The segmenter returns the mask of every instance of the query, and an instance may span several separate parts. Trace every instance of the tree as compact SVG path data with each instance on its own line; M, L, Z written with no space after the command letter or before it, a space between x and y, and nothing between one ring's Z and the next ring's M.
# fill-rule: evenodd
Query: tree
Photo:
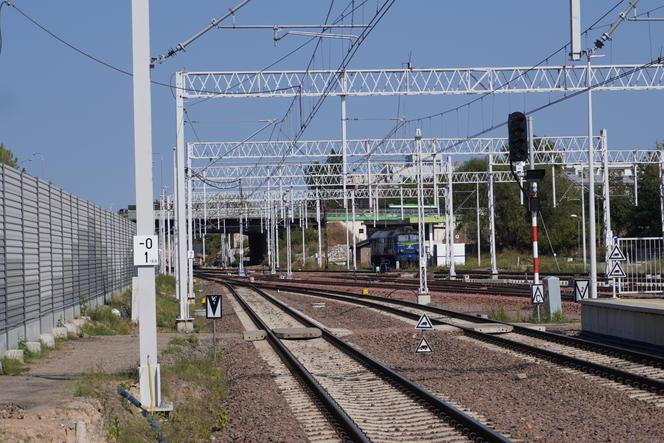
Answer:
M0 163L5 164L11 167L16 168L18 167L18 158L13 154L11 150L5 147L4 144L0 143Z

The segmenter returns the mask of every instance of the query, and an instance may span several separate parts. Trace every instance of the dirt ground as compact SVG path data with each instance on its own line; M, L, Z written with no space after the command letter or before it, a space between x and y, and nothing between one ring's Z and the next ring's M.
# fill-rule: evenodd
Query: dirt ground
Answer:
M84 433L88 442L101 442L106 441L103 425L103 416L100 403L95 399L74 396L76 381L83 374L90 372L116 373L136 368L138 363L138 336L105 336L103 337L87 337L64 342L59 350L51 352L48 356L30 364L28 372L20 376L0 376L0 441L22 442L27 441L52 442L76 442L76 435ZM158 345L161 350L175 334L158 334Z

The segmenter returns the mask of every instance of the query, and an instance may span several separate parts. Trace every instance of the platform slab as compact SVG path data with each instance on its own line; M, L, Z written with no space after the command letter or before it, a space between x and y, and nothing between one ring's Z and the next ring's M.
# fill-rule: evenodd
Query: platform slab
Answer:
M444 321L450 324L456 326L470 329L474 331L479 332L491 334L498 334L512 332L513 327L509 325L497 323L476 323L468 321L456 319L448 318Z
M608 300L583 300L582 305L581 327L584 332L626 339L664 347L664 299L610 299Z
M272 331L278 338L285 339L305 339L318 338L322 336L321 330L317 328L276 328Z

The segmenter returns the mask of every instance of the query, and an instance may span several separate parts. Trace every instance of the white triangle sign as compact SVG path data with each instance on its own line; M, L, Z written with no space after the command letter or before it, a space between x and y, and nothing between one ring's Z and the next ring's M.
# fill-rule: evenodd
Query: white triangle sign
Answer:
M433 329L433 326L429 318L426 313L423 313L420 317L416 325L416 329Z
M620 262L616 262L608 276L614 278L625 278L626 276L625 272L620 264Z
M626 259L625 255L624 254L618 245L615 245L612 250L609 256L609 260L620 261L625 261Z
M544 304L543 285L541 284L533 284L531 287L531 300L533 304Z
M416 353L432 353L432 349L424 336L423 335L416 351Z

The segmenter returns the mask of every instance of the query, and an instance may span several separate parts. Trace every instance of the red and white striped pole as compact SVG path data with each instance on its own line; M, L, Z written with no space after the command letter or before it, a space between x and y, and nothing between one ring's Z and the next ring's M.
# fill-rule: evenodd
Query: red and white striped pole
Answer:
M537 220L539 204L538 205L537 182L533 180L531 183L530 206L531 214L532 238L533 254L533 283L536 285L540 283L539 274L538 240L538 229ZM535 166L534 157L534 139L532 117L527 117L528 126L529 148L529 169L533 170Z

